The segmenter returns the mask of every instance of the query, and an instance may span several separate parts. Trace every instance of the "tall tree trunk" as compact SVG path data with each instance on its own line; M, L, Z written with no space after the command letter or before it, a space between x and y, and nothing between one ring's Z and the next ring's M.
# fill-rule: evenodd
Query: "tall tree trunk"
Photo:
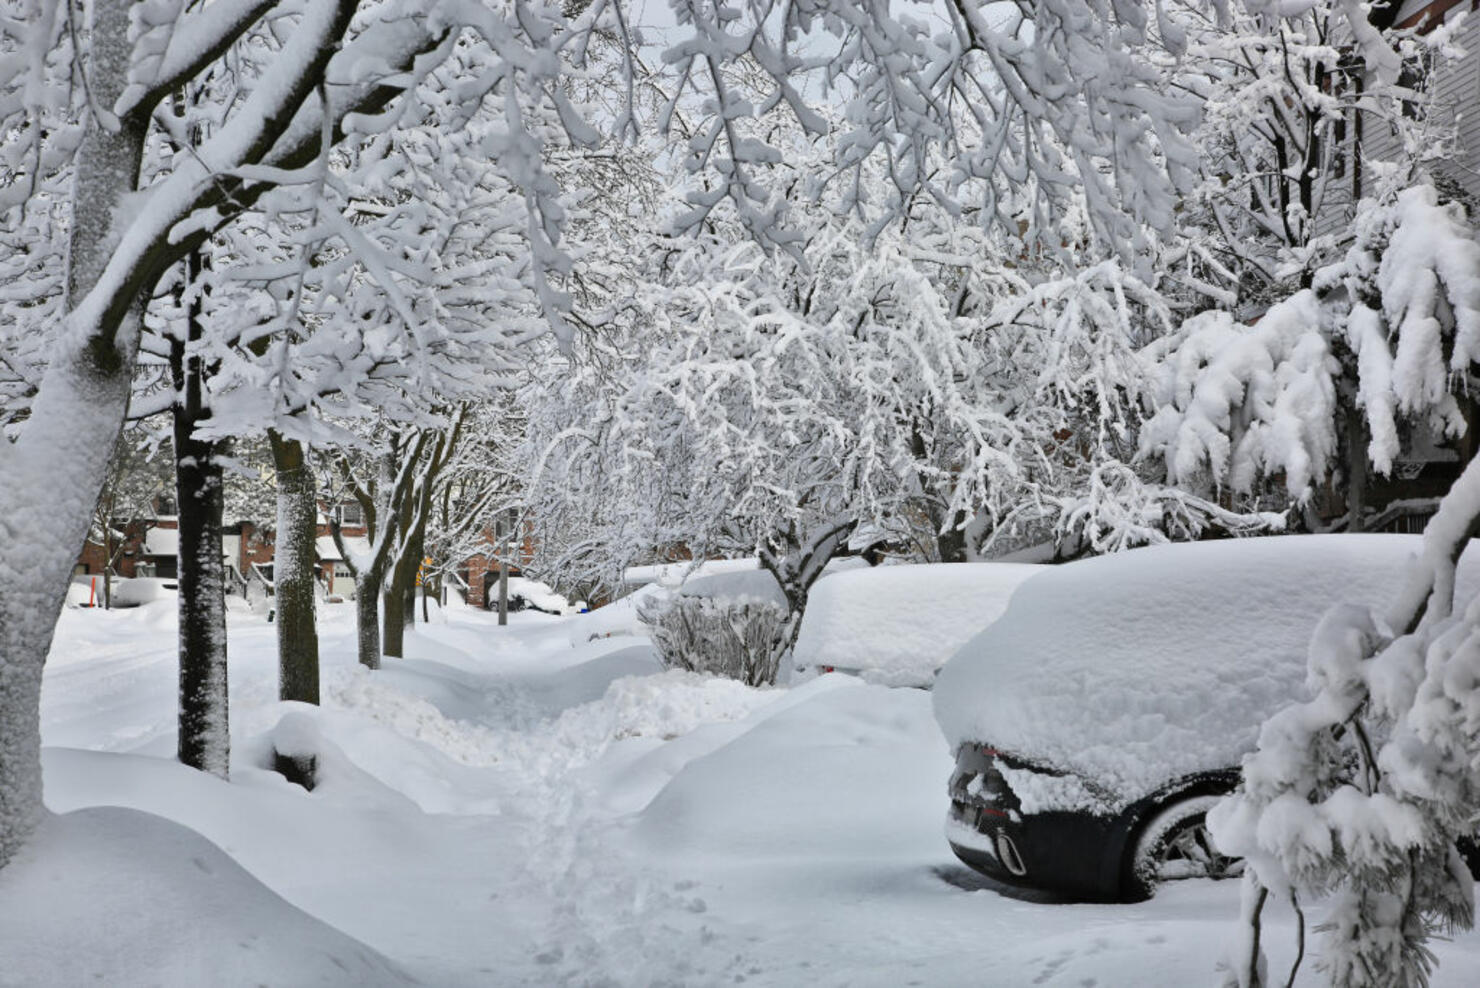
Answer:
M270 431L269 438L273 454L278 494L277 530L273 565L279 664L279 699L318 704L320 698L318 642L316 633L314 564L317 528L317 492L312 468L301 443Z
M381 650L378 607L381 595L382 573L377 569L358 575L356 591L357 635L358 661L372 671L381 668Z
M128 116L110 130L88 113L86 133L77 153L65 299L67 312L74 314L73 331L63 335L46 371L29 418L15 444L0 444L0 539L6 548L0 559L0 868L12 859L43 814L40 756L39 706L42 672L77 555L81 551L126 413L147 292L131 299L122 313L79 311L79 303L99 279L118 237L113 220L129 215L121 203L136 188L147 121ZM102 107L113 106L127 80L131 46L127 43L129 3L97 3L92 6L93 56L86 68L93 100Z
M185 338L171 340L171 371L178 397L172 410L178 523L178 606L179 712L177 754L181 763L226 779L229 774L229 718L227 648L222 547L223 477L220 459L226 454L225 442L197 439L196 430L211 418L205 400L207 370L196 348L202 335L198 300L189 305ZM187 290L197 279L200 269L199 254L187 258Z
M420 559L414 554L416 538L412 532L399 540L400 553L390 565L388 578L383 593L383 653L389 657L403 657L408 593L414 592L414 577ZM391 503L390 510L397 518L397 532L408 533L414 519L414 489L409 489L403 494L400 504Z

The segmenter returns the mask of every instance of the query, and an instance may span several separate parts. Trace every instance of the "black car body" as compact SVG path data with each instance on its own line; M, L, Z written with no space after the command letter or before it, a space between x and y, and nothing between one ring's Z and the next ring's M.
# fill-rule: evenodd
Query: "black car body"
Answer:
M1219 853L1204 824L1207 809L1238 784L1240 760L1256 746L1260 724L1289 703L1306 699L1306 658L1314 626L1330 607L1347 602L1380 608L1401 583L1420 539L1397 535L1325 535L1263 538L1149 548L1047 568L1018 587L1005 614L969 643L941 670L933 696L937 720L956 753L946 830L952 849L963 862L1002 881L1099 901L1143 898L1165 878L1233 875L1240 863ZM1480 593L1480 552L1466 552L1457 577L1461 593Z
M1134 869L1134 848L1146 824L1168 805L1201 796L1220 796L1232 791L1238 781L1238 770L1204 773L1181 779L1122 808L1103 814L1065 810L1023 814L1020 801L999 769L1003 767L1023 769L1046 775L1058 774L983 744L969 742L958 749L955 769L949 782L948 840L954 853L967 865L1002 882L1052 889L1086 901L1126 901L1144 897L1148 891Z

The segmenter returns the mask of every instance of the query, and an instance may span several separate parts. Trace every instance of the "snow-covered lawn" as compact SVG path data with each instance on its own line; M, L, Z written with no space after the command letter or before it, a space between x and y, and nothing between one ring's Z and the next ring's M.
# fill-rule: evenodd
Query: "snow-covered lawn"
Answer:
M114 612L67 609L47 670L42 712L49 819L23 856L0 874L0 985L394 984L461 985L1189 985L1214 983L1213 964L1231 930L1239 892L1233 884L1185 883L1137 906L1062 905L1004 891L956 864L942 835L950 759L924 694L827 675L794 689L760 690L660 669L644 639L618 633L631 624L619 609L566 618L521 613L504 629L485 613L456 608L408 637L410 657L371 675L355 666L351 605L323 608L324 707L277 703L273 628L249 613L231 615L233 779L229 785L174 763L174 610L165 602ZM321 783L311 794L264 769L272 740L317 751ZM1480 979L1480 942L1468 933L1440 947L1439 985L1470 985ZM1278 912L1269 933L1275 966L1289 964L1293 925Z

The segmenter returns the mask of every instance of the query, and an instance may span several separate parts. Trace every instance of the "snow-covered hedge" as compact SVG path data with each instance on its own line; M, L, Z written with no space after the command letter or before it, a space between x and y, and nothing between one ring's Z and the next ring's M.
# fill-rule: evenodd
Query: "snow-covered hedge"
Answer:
M757 686L775 683L780 658L776 644L788 610L770 600L742 597L708 597L677 595L664 599L655 599L640 605L639 615L646 625L666 667L727 677Z

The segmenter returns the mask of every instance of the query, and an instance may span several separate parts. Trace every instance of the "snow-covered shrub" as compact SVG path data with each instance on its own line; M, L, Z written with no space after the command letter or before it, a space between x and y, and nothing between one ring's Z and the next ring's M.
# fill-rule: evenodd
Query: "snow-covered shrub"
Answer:
M746 597L735 598L676 595L670 598L645 601L639 608L639 617L646 625L666 667L736 679L754 687L774 683L783 649L778 647L788 612L786 608L772 601Z
M1242 987L1266 984L1259 934L1261 908L1270 894L1294 903L1330 897L1319 963L1333 985L1417 987L1427 984L1434 960L1427 941L1436 934L1474 925L1474 887L1456 843L1473 835L1480 803L1480 600L1456 598L1455 564L1480 524L1480 460L1471 460L1424 531L1424 549L1414 561L1411 575L1386 612L1350 603L1326 615L1311 639L1307 680L1314 699L1287 707L1264 722L1256 751L1244 759L1240 789L1207 817L1220 850L1246 858L1245 936L1225 983ZM1359 220L1357 242L1342 270L1318 275L1342 304L1333 343L1345 342L1358 361L1355 400L1371 437L1365 453L1381 472L1401 454L1399 417L1453 438L1467 427L1459 404L1480 356L1480 250L1461 208L1441 205L1433 189L1421 186L1399 195L1394 206Z
M1186 320L1178 331L1148 345L1142 352L1148 378L1145 394L1149 416L1139 436L1139 459L1164 465L1168 483L1248 494L1280 478L1290 500L1304 504L1339 469L1344 473L1357 516L1362 508L1355 478L1389 474L1406 452L1405 435L1452 441L1466 430L1462 406L1471 367L1480 361L1480 245L1461 205L1441 202L1434 187L1420 184L1386 202L1364 201L1356 222L1354 242L1343 260L1317 271L1313 285L1275 304L1250 326L1224 312L1208 311Z

